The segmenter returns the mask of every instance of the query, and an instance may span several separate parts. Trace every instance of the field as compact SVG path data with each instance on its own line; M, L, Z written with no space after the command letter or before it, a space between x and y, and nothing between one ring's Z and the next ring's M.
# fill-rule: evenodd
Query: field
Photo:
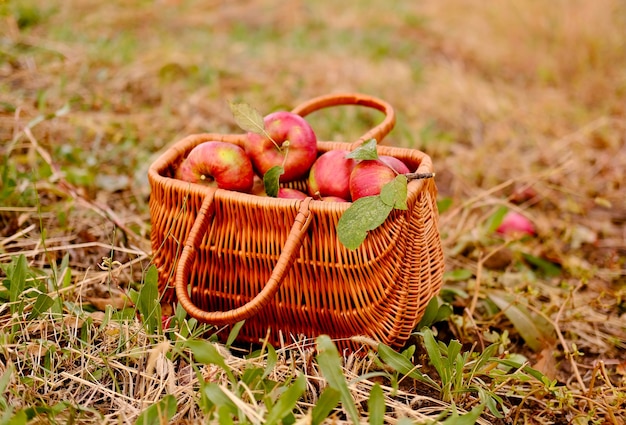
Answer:
M344 423L625 424L626 405L626 4L620 0L511 0L491 2L473 0L367 1L358 2L245 0L241 2L184 0L99 1L87 0L0 0L0 407L0 424L53 423L229 423L340 424ZM264 113L291 108L315 96L354 91L382 98L394 106L398 121L384 143L425 151L435 163L441 236L446 260L444 286L414 334L399 353L374 344L364 356L342 355L330 339L319 338L316 351L299 342L253 347L215 342L205 335L216 330L199 324L179 312L163 327L151 264L148 166L181 137L201 132L240 133L229 107L231 101L248 103ZM383 118L378 112L343 106L317 112L308 117L320 140L354 141ZM534 224L535 235L501 235L494 232L508 211L520 212Z

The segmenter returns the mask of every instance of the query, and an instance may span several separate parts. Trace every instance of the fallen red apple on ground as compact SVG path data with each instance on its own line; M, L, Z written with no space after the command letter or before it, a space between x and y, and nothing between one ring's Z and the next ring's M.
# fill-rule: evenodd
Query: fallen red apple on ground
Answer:
M515 211L508 211L505 215L501 223L496 230L497 233L508 236L517 235L535 235L535 228L533 224L530 220L520 213Z
M355 160L350 158L346 158L348 151L336 149L328 151L319 156L313 164L310 170L308 180L308 191L311 196L320 197L323 199L330 196L346 199L350 199L350 187L349 183L352 170L356 164Z
M195 146L183 161L177 171L176 176L182 180L193 183L215 185L219 188L243 192L250 192L253 185L254 171L250 160L242 148L231 143L215 141L208 141Z
M280 182L287 182L297 180L305 177L317 156L317 141L315 133L309 123L302 116L286 111L278 111L267 115L264 119L265 130L268 135L251 132L247 133L247 140L245 144L245 150L250 158L257 173L262 177L271 167L280 166L284 167L284 172L280 177Z
M366 196L372 196L380 194L382 187L387 183L391 181L397 176L397 172L385 164L378 160L364 160L355 165L351 173L350 180L350 195L353 202L360 198Z

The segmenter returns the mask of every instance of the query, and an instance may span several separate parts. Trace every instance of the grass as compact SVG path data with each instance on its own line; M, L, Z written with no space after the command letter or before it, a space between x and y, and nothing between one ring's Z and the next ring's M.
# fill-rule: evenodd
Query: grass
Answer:
M626 414L626 250L625 229L626 109L626 7L618 0L600 2L536 0L476 3L459 0L397 4L374 0L347 6L334 2L204 2L185 0L122 2L0 0L0 330L0 423L385 423L436 423L621 424ZM265 112L292 107L314 96L341 91L363 91L391 102L399 119L387 143L420 149L432 156L437 172L442 240L446 255L445 286L401 352L374 344L363 357L339 354L329 338L250 348L206 337L214 331L177 311L169 323L162 324L150 255L147 167L171 143L193 132L237 132L227 101L242 100ZM353 141L381 118L378 114L346 107L312 114L309 119L321 139ZM500 238L492 232L508 209L525 213L537 227L536 237Z

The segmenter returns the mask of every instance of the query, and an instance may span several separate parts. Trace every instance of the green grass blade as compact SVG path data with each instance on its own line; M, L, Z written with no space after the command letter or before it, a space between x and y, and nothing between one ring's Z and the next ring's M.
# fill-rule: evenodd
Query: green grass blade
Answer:
M54 301L51 297L43 293L39 293L33 307L27 318L29 321L37 318L43 313L49 309L54 303Z
M218 410L219 421L219 425L234 425L233 414L230 407L225 405L222 405Z
M223 369L231 382L236 382L236 379L230 367L226 363L224 358L218 351L213 344L205 340L188 340L185 344L193 353L196 361L205 364L213 364Z
M319 353L317 356L317 361L320 368L329 385L340 393L340 398L343 405L347 412L350 419L353 423L359 423L360 416L357 409L353 398L348 387L341 365L341 359L336 347L328 335L323 335L318 337L316 341Z
M480 404L467 413L459 416L455 405L454 407L453 414L442 423L442 425L472 425L476 424L477 420L481 415L484 409L484 404Z
M14 367L12 364L8 364L5 371L4 372L0 377L0 399L4 393L11 379L11 377L14 371Z
M449 372L446 368L439 346L431 330L427 328L423 328L422 332L424 343L430 361L437 371L444 385L449 381Z
M422 374L410 360L401 354L395 351L386 345L382 344L378 344L378 353L381 360L386 364L396 371L419 381L427 384L433 388L440 390L440 386L433 380L429 376Z
M238 408L230 398L222 390L218 384L211 382L203 385L203 391L206 396L210 401L217 409L220 413L220 417L224 415L225 412L235 415L238 413Z
M337 390L329 386L324 389L317 402L315 406L312 410L312 416L311 425L318 425L322 423L329 415L331 411L335 408L340 401L341 397L341 393Z
M278 359L277 354L274 348L271 344L267 344L267 358L266 365L262 378L263 379L267 378L269 375L274 369L277 363Z
M226 343L226 347L230 347L233 343L237 337L241 328L244 324L246 320L242 320L242 321L236 323L232 328L227 339Z
M507 207L502 206L495 211L485 222L485 230L486 234L492 234L499 227L508 211Z
M386 408L385 400L383 391L380 385L377 382L372 388L368 401L369 425L383 425Z
M176 399L173 395L169 394L158 402L152 405L143 411L136 420L135 425L158 425L168 423L176 413L177 409L177 404Z
M152 265L146 273L142 287L139 292L137 306L142 317L147 330L150 333L157 333L160 331L161 323L161 313L158 288L158 272L156 266Z
M550 379L541 372L529 366L512 360L495 358L494 357L493 361L510 368L519 369L525 373L531 376L541 382L545 382Z
M448 345L448 365L449 367L453 367L457 362L458 364L458 355L460 354L462 346L458 340L451 340Z
M26 258L23 254L18 256L12 268L7 272L7 276L10 282L9 296L9 300L11 303L11 312L15 313L19 307L17 302L25 288L26 278L28 267L26 260Z
M266 419L266 424L271 425L275 424L282 420L283 418L292 413L296 404L306 389L306 380L304 375L300 374L289 388L281 395L276 403L269 412Z
M512 295L501 292L491 292L488 296L491 301L504 313L514 326L530 348L537 352L541 350L544 346L546 341L553 339L553 327L547 322L538 317L534 317L524 304L518 303Z

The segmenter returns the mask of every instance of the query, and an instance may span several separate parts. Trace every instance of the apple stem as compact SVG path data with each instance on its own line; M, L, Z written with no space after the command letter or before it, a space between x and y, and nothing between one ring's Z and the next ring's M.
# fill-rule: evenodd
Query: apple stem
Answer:
M413 173L409 173L405 174L406 177L408 181L420 179L433 178L435 177L436 173L432 172L424 173L419 173L415 172Z
M284 147L284 156L282 164L283 169L285 168L286 160L287 162L287 158L289 151L289 147L290 143L287 139L286 142L285 140L280 148L281 152Z
M268 131L264 128L262 130L262 134L266 137L275 145L278 150L281 150L282 148L271 136Z

